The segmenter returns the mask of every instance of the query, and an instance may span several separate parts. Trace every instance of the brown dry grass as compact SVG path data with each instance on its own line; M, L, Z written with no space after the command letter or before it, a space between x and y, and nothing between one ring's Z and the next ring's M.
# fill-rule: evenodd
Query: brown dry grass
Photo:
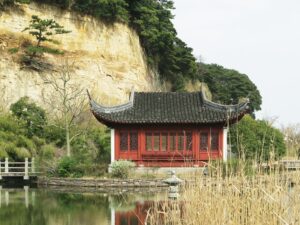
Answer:
M274 171L271 174L257 175L249 177L241 175L224 178L220 176L208 177L199 177L196 181L185 186L182 191L180 198L176 201L170 201L166 200L155 204L149 211L147 218L147 224L193 224L240 225L261 224L265 225L292 224L300 224L300 172Z

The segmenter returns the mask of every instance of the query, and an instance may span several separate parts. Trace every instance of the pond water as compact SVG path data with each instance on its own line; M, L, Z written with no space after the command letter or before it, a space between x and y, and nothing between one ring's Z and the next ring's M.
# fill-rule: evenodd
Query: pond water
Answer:
M84 191L53 189L37 189L26 186L18 189L6 188L0 186L0 225L140 225L144 224L145 217L150 204L157 200L161 195L165 196L165 193L144 193L148 191L141 190L138 192L116 191L108 193L89 191Z

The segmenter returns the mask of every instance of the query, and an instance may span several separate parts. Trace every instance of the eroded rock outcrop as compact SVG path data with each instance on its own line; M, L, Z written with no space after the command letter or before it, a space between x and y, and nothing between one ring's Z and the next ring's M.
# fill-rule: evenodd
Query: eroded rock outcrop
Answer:
M42 96L46 93L51 90L42 78L43 74L48 72L39 72L21 68L18 62L18 54L13 54L9 53L9 49L16 48L29 41L34 42L35 40L29 35L22 31L28 24L32 15L37 15L42 18L52 18L72 33L59 35L54 38L62 43L58 47L66 53L62 56L45 55L46 60L55 66L59 66L65 63L67 58L69 63L74 64L74 71L72 71L72 78L74 83L80 88L88 88L97 99L108 105L116 104L127 101L129 93L132 87L139 91L154 91L160 89L160 85L154 74L147 66L146 59L140 44L138 35L125 24L116 23L112 25L105 24L89 16L81 16L75 13L68 11L62 11L52 6L44 5L31 4L29 5L21 5L14 9L0 13L0 96L2 100L2 104L8 105L16 101L23 96L28 96L43 105Z

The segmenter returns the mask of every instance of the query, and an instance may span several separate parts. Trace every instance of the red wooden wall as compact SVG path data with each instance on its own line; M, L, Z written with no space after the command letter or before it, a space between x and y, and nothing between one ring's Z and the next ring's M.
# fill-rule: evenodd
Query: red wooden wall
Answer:
M203 162L207 161L210 159L222 159L223 149L223 127L214 127L192 128L181 129L174 127L170 128L166 127L146 128L121 128L115 129L115 160L122 159L132 160L139 165L164 167L181 166L188 166L203 165ZM207 136L207 148L201 149L204 145L206 134ZM186 144L188 144L191 137L191 146ZM176 148L172 145L175 141ZM176 138L174 139L174 133L176 133ZM212 143L211 138L216 141ZM150 138L150 133L154 137ZM159 138L157 138L157 134L159 134ZM212 149L214 145L216 149Z

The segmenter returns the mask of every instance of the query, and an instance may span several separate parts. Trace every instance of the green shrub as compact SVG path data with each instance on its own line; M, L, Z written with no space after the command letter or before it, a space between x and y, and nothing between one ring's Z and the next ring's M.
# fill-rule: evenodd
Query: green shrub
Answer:
M25 128L24 126L25 124L10 115L1 115L0 118L0 131L6 132L4 133L11 132L17 134L21 134L25 133Z
M96 152L95 161L107 164L111 163L110 162L110 131L109 129L95 128L93 129L92 129L87 133L88 137L95 147L96 148Z
M75 1L72 7L75 10L84 13L90 14L96 17L112 23L116 21L123 22L128 22L129 20L129 15L127 10L128 4L123 0L92 0L88 1L84 0L75 0Z
M16 103L12 104L10 108L14 116L15 116L20 120L18 121L23 121L27 130L27 135L28 137L37 136L42 137L44 132L43 131L45 126L47 122L46 118L46 114L45 110L38 106L32 101L27 97L21 97Z
M134 163L130 161L124 160L120 160L118 161L114 161L111 166L111 168L112 176L117 178L121 178L123 179L128 178L129 175L131 171L135 166L135 163Z
M47 53L57 55L61 55L65 53L61 50L53 48L38 46L31 46L33 45L26 47L26 53L29 55L40 55L44 53Z
M1 144L0 146L0 160L4 159L4 158L8 157L8 156L7 152L3 149L1 148Z
M53 143L59 147L63 147L66 142L65 137L65 133L63 129L62 129L58 126L46 126L44 129L44 136L47 141L47 143Z
M37 137L38 136L33 136L31 139L37 148L38 149L40 149L43 145L47 144L46 143L45 139Z
M40 157L46 160L50 160L54 158L56 149L55 146L51 145L52 144L48 144L43 146L42 145L40 152Z
M26 148L22 147L18 147L13 143L7 143L4 147L4 149L10 159L14 161L18 161L23 160L27 157L28 159L31 155L30 153Z
M14 54L18 52L19 50L19 48L12 48L8 49L8 51L10 54Z
M32 140L29 139L24 136L20 135L18 137L17 135L16 143L15 141L17 147L23 147L30 151L30 152L32 156L36 155L36 147Z
M52 4L63 9L67 9L69 6L72 0L36 0L34 1L39 2L45 4L45 3L48 4Z
M59 177L79 177L83 176L83 170L82 168L74 158L70 157L63 157L59 162L57 166L57 173Z
M31 156L30 152L25 148L23 147L19 148L16 148L16 152L15 150L16 156L15 161L22 161L26 158L30 158Z

